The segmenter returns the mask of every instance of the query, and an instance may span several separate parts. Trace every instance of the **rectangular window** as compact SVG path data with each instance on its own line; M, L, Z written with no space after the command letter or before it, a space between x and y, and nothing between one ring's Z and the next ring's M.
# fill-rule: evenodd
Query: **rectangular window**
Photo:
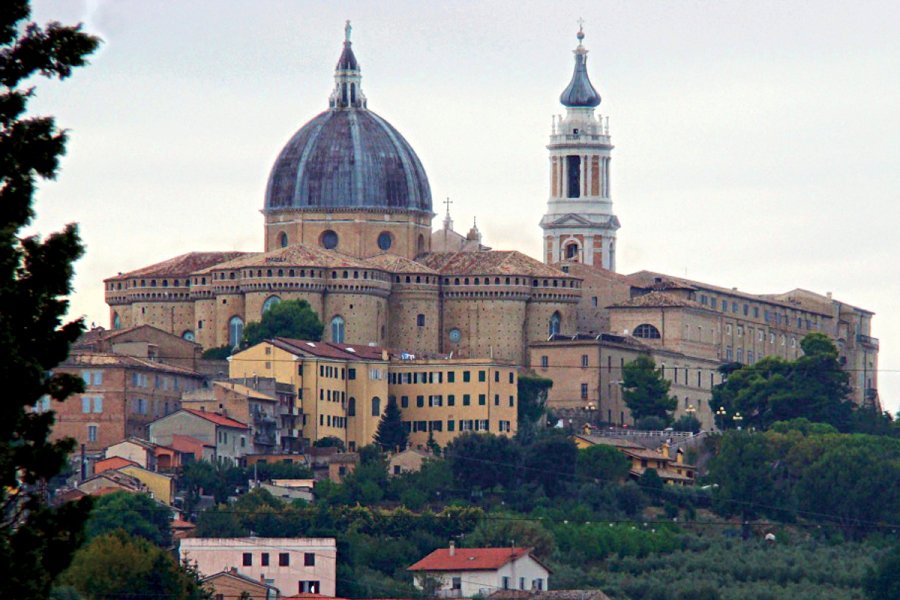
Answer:
M408 408L409 403L409 399L408 396L403 395L405 396L401 396L401 408Z
M541 356L541 367L546 369L549 365L549 360L548 356Z
M480 370L478 376L478 381L481 382L485 382L486 380L486 372L482 370Z
M310 594L320 594L320 585L319 581L298 581L298 590L301 594L305 593Z
M520 577L519 580L519 589L522 590L526 590L526 581L525 577Z
M269 553L262 553L261 556L261 566L269 566Z
M461 584L462 582L461 577L452 577L451 585L451 589L454 590L461 590Z
M501 585L502 589L506 590L510 589L510 577L506 576L503 576L501 581Z
M242 565L245 566L252 566L252 553L246 552L242 554Z
M500 374L499 371L495 371L494 374L494 379L495 383L499 383L500 378Z
M588 366L589 360L588 355L585 354L581 356L581 367L583 368L587 368Z
M290 557L289 553L283 552L284 553L279 553L279 566L289 566L290 564Z
M91 398L87 396L82 396L82 413L91 413Z
M450 383L454 383L455 381L455 372L453 371L448 371L447 374L447 382Z
M484 394L479 394L478 398L479 400L479 405L486 405L486 395Z
M424 407L424 396L422 395L418 395L416 399L416 406L420 408Z
M350 380L355 380L356 378L356 369L354 368L348 368L347 373L347 379Z
M103 398L98 396L99 397L94 397L93 402L93 413L103 413Z
M494 403L495 406L499 406L500 404L500 398L499 394L495 394Z
M88 425L88 442L97 442L97 436L98 426L94 425Z
M91 383L91 375L90 371L84 370L86 371L82 371L82 376L83 382L85 386L89 386Z
M509 384L514 384L514 381L515 375L513 371L510 371L508 376L509 382Z
M448 420L447 425L447 431L450 432L454 432L455 428L455 421L451 420Z
M581 386L581 398L583 399L587 399L588 397L588 384L586 383L582 383Z
M509 405L510 407L514 407L515 403L515 397L511 395L509 397Z
M463 382L467 383L471 381L471 375L470 371L463 371Z
M463 397L463 406L469 406L471 402L470 399L470 395L468 394L464 394Z
M450 394L447 399L447 406L450 407L455 406L455 396L456 395Z
M304 553L304 566L315 566L315 554L313 553Z

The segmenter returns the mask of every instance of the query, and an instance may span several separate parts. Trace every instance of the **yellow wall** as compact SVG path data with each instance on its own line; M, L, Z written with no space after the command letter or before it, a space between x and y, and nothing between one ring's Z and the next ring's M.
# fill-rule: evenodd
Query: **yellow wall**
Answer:
M171 505L173 500L174 492L174 481L172 477L164 474L158 473L134 466L127 466L118 470L136 478L146 485L156 499L166 504Z

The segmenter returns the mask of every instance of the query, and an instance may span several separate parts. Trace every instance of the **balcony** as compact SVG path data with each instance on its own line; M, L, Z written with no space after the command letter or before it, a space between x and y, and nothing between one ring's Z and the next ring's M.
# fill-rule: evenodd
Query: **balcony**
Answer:
M253 437L253 441L255 445L274 446L276 443L276 437L274 433L264 432L256 432Z
M857 334L856 338L857 342L863 345L868 346L876 350L880 349L879 348L879 342L878 338L877 338L862 334Z

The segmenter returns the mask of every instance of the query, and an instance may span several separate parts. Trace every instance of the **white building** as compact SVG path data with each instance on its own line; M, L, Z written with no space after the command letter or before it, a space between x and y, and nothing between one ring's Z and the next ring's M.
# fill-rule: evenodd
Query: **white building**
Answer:
M419 589L425 589L441 597L472 597L476 595L486 596L498 590L548 590L549 570L531 555L531 549L514 547L500 548L456 548L452 541L449 548L439 548L407 569L414 573L414 585Z
M262 583L276 587L282 596L290 596L301 593L335 597L337 552L335 538L268 538L248 537L244 538L186 538L180 541L179 558L195 565L201 576L208 577L233 568L240 574Z

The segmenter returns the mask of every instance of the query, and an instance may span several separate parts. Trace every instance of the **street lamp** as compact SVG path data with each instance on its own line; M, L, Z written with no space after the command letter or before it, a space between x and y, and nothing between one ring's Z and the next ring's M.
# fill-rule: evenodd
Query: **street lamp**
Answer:
M725 429L725 418L727 413L723 406L720 406L718 410L715 413L718 419L720 429Z
M588 416L587 421L593 428L594 424L594 412L598 409L593 402L589 402L584 408Z
M743 418L740 413L741 412L737 412L733 418L736 424L737 428L737 430L741 431L741 423L743 419Z
M685 413L692 419L696 419L695 415L697 411L696 407L692 404L688 404L690 405L685 409ZM692 429L691 433L694 433Z

